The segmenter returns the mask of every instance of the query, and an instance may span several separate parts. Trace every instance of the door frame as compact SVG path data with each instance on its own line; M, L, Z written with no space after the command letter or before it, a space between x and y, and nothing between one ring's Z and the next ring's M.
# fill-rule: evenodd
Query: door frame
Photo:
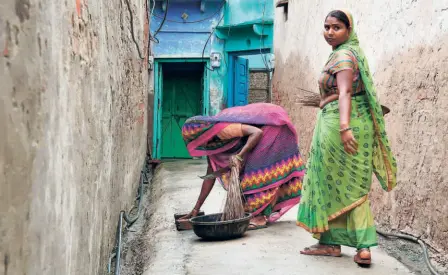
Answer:
M234 58L238 56L245 55L252 55L267 54L271 53L271 48L265 48L263 49L257 50L235 51L226 51L225 57L227 61L228 67L227 75L227 79L226 86L227 84L226 95L225 93L226 98L225 103L226 101L227 108L232 107L233 107L234 85L235 77L234 79L235 69L235 65ZM250 71L250 62L248 70ZM250 82L247 83L250 85Z
M164 65L162 63L204 63L204 72L205 76L203 80L204 81L203 86L202 96L203 102L202 111L202 115L209 115L210 95L209 85L210 81L210 73L207 68L210 64L209 59L195 58L160 58L154 60L154 92L153 131L153 143L152 145L153 159L160 160L161 158L161 140L162 130L161 132L162 124L162 118L163 94L163 90L164 89L160 90L159 75L159 67Z

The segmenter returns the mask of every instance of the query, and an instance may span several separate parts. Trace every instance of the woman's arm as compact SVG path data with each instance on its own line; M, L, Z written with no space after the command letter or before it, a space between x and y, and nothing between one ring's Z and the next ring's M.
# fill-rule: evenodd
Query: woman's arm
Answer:
M206 179L203 181L200 193L194 208L193 209L190 213L178 219L181 220L185 220L189 219L198 215L199 211L206 199L210 193L215 183L215 178L211 179ZM208 162L207 172L206 175L207 175L213 172L210 162Z
M242 159L244 159L244 156L254 148L258 143L262 137L263 133L264 132L260 129L256 127L244 124L242 126L242 130L243 136L248 136L248 139L246 143L243 147L239 154L237 156Z
M350 154L356 154L358 144L354 137L350 128L351 103L351 99L353 80L353 70L342 70L336 74L338 90L339 90L339 104L341 140L343 141L345 151Z
M210 193L215 183L216 179L217 178L212 178L214 179L205 179L203 182L200 194L196 204L193 210L197 212L199 212L199 211L206 199ZM206 175L213 173L213 170L211 166L210 161L208 164L207 171Z
M337 94L333 94L328 96L327 96L323 99L321 100L319 105L320 109L322 109L329 103L339 99L339 95Z

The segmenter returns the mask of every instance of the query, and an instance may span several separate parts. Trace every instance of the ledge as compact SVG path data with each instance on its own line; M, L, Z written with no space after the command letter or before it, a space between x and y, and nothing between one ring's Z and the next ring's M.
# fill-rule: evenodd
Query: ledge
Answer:
M228 35L229 29L251 30L255 35L260 36L268 36L269 32L265 31L262 29L273 25L273 20L265 20L257 19L259 20L255 20L233 25L227 25L217 26L215 32L215 34L219 39L224 40L228 39Z

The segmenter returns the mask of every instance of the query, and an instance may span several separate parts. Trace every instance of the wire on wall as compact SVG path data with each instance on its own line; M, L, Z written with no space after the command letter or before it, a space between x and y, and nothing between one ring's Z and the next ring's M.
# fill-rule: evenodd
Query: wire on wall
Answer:
M142 61L144 58L142 54L138 43L136 40L134 32L133 19L133 15L132 10L130 5L129 0L125 0L130 17L130 26L131 36L134 43L138 52L139 57Z
M152 23L151 22L151 19L154 12L155 4L155 0L152 0L152 7L150 12L151 2L151 0L147 0L147 16L148 24ZM151 31L149 27L148 29L148 46L147 51L148 57L151 56L151 41L153 41L151 34Z
M160 31L164 25L164 24L166 20L169 8L169 0L166 0L166 6L164 15L162 21L159 26L158 28L153 35L150 35L150 39L154 42L158 44L159 42L159 41L156 36ZM153 6L153 10L154 12L155 1L154 2Z
M260 54L267 70L270 71L271 71L271 69L268 64L267 61L265 54L263 54L262 50L264 47L264 40L263 38L265 21L264 19L266 10L267 0L264 1L264 2L262 18L262 31L260 37Z
M216 25L212 30L208 38L205 43L202 51L202 55L201 58L203 62L204 60L204 56L205 50L208 44L211 39L211 38L215 31L217 26L220 24L224 17L224 11L222 16ZM210 71L214 71L214 70L210 68L206 65L205 64L205 68Z

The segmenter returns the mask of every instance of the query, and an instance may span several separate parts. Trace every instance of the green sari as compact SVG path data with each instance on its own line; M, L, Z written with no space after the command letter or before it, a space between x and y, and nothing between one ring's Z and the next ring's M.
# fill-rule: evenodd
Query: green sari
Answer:
M388 139L385 130L385 124L382 112L369 70L368 64L360 45L352 23L352 29L349 40L332 51L330 58L339 50L350 50L357 59L361 78L365 86L366 94L361 96L352 97L351 102L352 108L350 122L354 136L359 145L357 153L353 155L347 154L344 149L339 132L339 113L338 100L327 104L318 114L305 176L297 220L297 224L313 234L321 244L336 245L344 245L359 248L368 248L377 244L376 230L368 199L373 174L375 174L384 190L391 191L396 185L396 179L397 165L391 151ZM352 14L346 13L352 22Z

